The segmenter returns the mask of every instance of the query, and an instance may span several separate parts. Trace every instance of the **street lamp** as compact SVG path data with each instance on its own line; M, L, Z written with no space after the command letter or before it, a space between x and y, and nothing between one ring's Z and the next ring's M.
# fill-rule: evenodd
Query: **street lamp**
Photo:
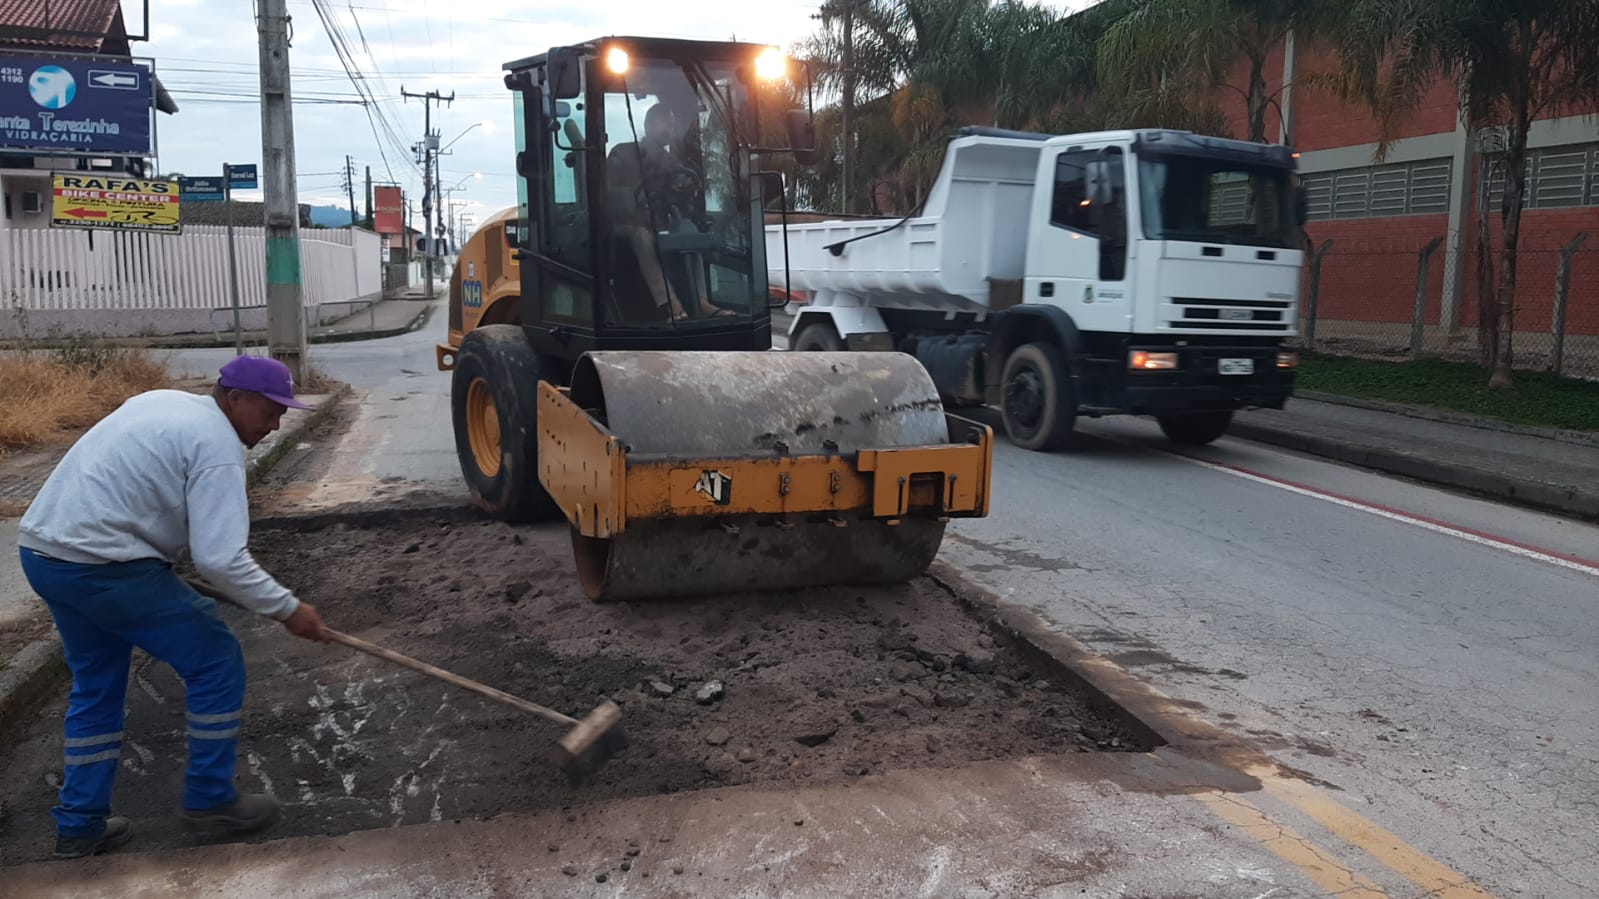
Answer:
M472 130L479 127L484 127L487 133L492 133L494 129L494 123L490 120L485 120L474 123L442 147L438 152L442 153Z
M441 214L448 216L449 222L449 229L452 236L452 248L459 246L454 241L458 240L458 235L454 219L455 201L448 199L449 195L461 189L468 180L482 180L482 172L475 172L465 176L453 186L440 188L440 195L445 197L446 206L441 209Z

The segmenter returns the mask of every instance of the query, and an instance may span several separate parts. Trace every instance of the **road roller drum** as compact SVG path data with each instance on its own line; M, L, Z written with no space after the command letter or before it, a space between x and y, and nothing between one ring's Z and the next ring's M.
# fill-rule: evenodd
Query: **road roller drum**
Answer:
M899 353L590 352L578 360L568 389L541 382L538 411L540 483L571 524L577 567L586 594L598 601L904 580L923 573L936 555L950 517L986 515L992 440L989 428L945 413L932 380L915 358Z

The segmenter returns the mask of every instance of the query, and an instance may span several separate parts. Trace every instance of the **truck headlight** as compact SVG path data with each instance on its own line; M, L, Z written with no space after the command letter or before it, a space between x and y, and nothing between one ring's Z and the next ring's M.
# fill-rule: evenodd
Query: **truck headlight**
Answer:
M1128 365L1131 370L1153 371L1158 370L1176 370L1179 366L1178 353L1151 352L1139 350L1130 352Z
M1297 352L1279 352L1277 355L1277 360L1276 364L1278 369L1292 369L1297 368L1299 361L1299 356Z

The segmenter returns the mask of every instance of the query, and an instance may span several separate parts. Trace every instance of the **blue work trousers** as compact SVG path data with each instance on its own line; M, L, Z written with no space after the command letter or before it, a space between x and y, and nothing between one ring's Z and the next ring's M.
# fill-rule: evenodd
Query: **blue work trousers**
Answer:
M34 591L46 602L60 634L73 682L65 722L63 785L52 813L60 836L70 838L100 834L109 811L124 734L124 716L132 647L136 646L172 667L186 685L188 763L181 805L190 809L206 809L232 802L237 796L233 780L247 671L238 641L218 615L216 602L193 591L163 559L91 565L55 560L21 548L22 569Z

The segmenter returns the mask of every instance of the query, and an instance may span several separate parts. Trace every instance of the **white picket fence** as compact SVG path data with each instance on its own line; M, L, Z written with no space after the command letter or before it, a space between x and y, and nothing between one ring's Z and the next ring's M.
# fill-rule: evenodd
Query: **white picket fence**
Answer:
M219 226L186 226L181 234L118 233L52 229L0 229L0 309L22 309L31 312L84 312L181 311L206 312L231 306L226 228ZM304 230L300 241L304 306L311 311L324 305L345 303L381 293L381 240L377 234L358 229ZM234 235L241 308L260 308L266 304L265 228L237 227Z

